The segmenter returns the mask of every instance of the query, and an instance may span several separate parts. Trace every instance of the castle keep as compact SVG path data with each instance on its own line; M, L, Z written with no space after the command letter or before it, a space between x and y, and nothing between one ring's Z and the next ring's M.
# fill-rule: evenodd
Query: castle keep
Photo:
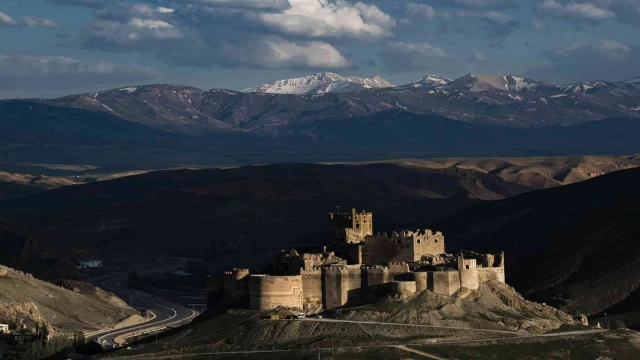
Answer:
M310 313L339 307L349 304L359 304L373 301L386 296L407 297L427 290L442 295L451 296L461 288L477 289L482 282L493 280L505 282L504 253L494 254L480 254L464 251L454 255L446 253L444 234L428 230L404 231L373 234L373 214L353 210L348 213L331 213L327 220L331 246L300 253L294 249L283 251L274 257L273 265L268 274L251 275L248 269L236 269L226 272L221 276L209 276L207 280L207 296L210 307L223 302L258 310L270 310L279 307L301 308Z

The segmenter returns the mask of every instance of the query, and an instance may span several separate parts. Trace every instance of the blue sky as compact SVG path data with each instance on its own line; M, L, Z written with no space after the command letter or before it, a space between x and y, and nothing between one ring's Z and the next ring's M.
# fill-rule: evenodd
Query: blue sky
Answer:
M454 78L470 72L521 75L558 83L592 80L620 80L640 76L640 0L301 0L0 0L0 98L31 97L50 97L146 83L171 83L206 88L226 88L238 90L265 82L323 71L359 76L381 75L397 85L413 81L431 72Z

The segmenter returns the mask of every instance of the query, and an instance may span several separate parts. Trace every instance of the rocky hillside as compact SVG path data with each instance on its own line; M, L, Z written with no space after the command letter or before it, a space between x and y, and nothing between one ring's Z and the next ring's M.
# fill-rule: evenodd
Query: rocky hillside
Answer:
M367 306L342 308L323 321L310 321L264 320L260 317L266 314L249 311L231 310L220 314L206 313L187 327L163 339L160 347L148 344L122 356L137 355L141 357L165 354L184 354L242 350L307 349L377 345L410 343L414 344L440 342L501 338L543 333L568 325L579 327L578 323L569 315L548 306L526 301L507 285L496 283L487 283L476 291L461 290L452 297L437 295L427 291L403 300L388 298ZM270 312L285 316L292 313L285 308ZM383 323L396 323L400 325L387 325ZM406 325L428 325L423 327ZM351 322L332 322L345 320Z
M12 329L23 328L33 332L45 326L56 332L68 333L81 330L87 331L98 330L113 326L137 312L127 306L123 301L111 294L85 283L65 282L69 289L36 279L32 275L0 265L0 322L9 324Z
M9 222L0 222L0 263L7 265L32 274L41 279L52 280L61 278L83 280L85 277L77 271L76 262L67 257L70 253L64 249L53 250L50 246L56 244L59 240L49 234L44 233L25 226Z
M595 314L623 301L640 288L640 268L637 260L640 253L637 238L640 233L640 225L637 220L639 214L640 192L637 184L640 179L640 168L615 172L575 184L546 190L532 192L507 199L475 206L435 222L431 226L447 234L447 244L451 251L462 248L471 248L487 252L504 250L506 254L507 282L513 285L526 296L557 305L567 310Z
M429 222L483 201L503 199L529 191L568 184L619 169L636 167L640 164L635 156L625 157L590 157L546 158L398 160L393 164L385 163L325 165L315 164L285 164L224 169L184 170L161 171L117 179L57 189L25 199L2 203L5 216L50 236L51 240L43 239L48 246L58 249L83 249L96 252L106 248L116 251L147 252L150 243L157 252L218 259L220 267L240 265L254 267L261 261L270 261L271 253L290 246L323 245L326 241L326 213L335 210L337 205L346 210L352 207L374 211L376 231L387 231L404 227L423 227ZM252 254L243 258L242 253Z
M47 190L65 186L73 185L78 183L70 179L59 177L52 177L37 175L11 173L3 171L0 171L0 201L8 199L23 197L39 193Z
M446 118L465 122L524 128L542 126L573 125L615 117L640 117L639 90L632 86L622 86L612 83L602 85L574 84L566 86L555 86L538 81L515 76L481 75L471 74L453 81L431 76L411 84L395 88L372 88L354 92L331 92L330 86L346 86L354 83L348 79L324 81L324 77L292 79L292 90L286 90L288 82L269 86L261 93L249 93L218 89L206 90L174 85L146 85L64 97L44 102L59 106L80 108L117 115L127 120L156 127L169 126L182 131L192 130L222 132L246 132L274 137L305 134L320 137L325 134L308 131L309 125L317 125L371 115L390 110L402 110L415 114L436 114ZM325 94L300 96L287 93L304 93L325 90ZM284 93L278 94L268 93L270 88ZM433 84L428 86L413 86L421 84Z

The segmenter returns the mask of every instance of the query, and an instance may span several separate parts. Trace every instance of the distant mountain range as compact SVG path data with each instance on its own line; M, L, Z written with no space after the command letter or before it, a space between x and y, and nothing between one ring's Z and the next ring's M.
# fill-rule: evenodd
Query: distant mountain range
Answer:
M370 78L346 77L333 73L322 72L307 76L276 81L243 90L243 92L278 94L315 95L336 92L354 92L367 89L410 88L421 88L449 90L466 90L477 92L488 90L495 90L511 92L526 92L540 94L550 93L555 94L559 92L568 93L586 93L618 88L640 89L640 77L620 82L592 81L561 85L553 85L545 82L518 76L507 75L468 74L457 79L453 80L437 74L429 74L423 78L409 84L396 86L380 76L375 76Z
M322 73L305 77L279 81L249 89L244 92L217 89L207 90L175 85L146 85L64 97L52 100L39 100L52 105L87 109L110 113L127 120L166 130L185 132L225 132L250 133L272 137L303 135L315 138L324 136L316 130L318 125L371 115L389 110L402 110L416 114L428 115L435 114L451 119L471 123L516 127L567 126L614 117L640 117L640 83L638 79L617 83L596 81L557 86L524 77L468 74L454 81L432 74L413 83L395 87L380 77L368 78L344 77L331 73Z
M207 90L177 85L142 85L52 99L10 100L0 101L0 162L42 162L95 159L97 150L105 160L123 157L142 162L217 163L329 160L358 160L360 155L378 158L392 150L398 152L392 157L417 156L487 155L482 151L499 152L503 155L634 152L638 149L628 136L636 134L640 118L640 78L618 83L597 81L558 86L522 77L470 74L454 80L431 74L413 83L394 87L381 77L364 79L325 73L263 85L243 92L220 89ZM109 146L113 148L73 150L68 146ZM575 125L597 123L591 127L579 128ZM64 149L54 148L52 144L63 144ZM587 129L599 128L599 134ZM291 152L292 146L302 151Z

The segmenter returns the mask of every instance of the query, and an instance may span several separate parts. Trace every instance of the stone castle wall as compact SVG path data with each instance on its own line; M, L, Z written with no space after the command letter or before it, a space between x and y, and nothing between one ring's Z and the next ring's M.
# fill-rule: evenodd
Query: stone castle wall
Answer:
M415 294L417 290L415 281L393 281L392 284L392 295L398 296L400 298L406 298Z
M481 283L493 280L496 280L505 283L505 272L503 267L495 267L491 268L477 268L478 277L478 281Z
M379 264L389 262L416 262L421 260L423 256L432 255L445 254L444 236L439 232L435 233L429 230L423 231L419 230L415 232L411 231L405 231L398 233L394 233L390 236L384 233L366 237L362 246L362 263L367 264Z
M413 273L416 284L416 292L420 293L428 289L428 273L423 271L424 272L417 272Z
M478 289L479 283L477 268L476 259L470 259L458 258L458 269L460 276L460 286L470 289Z
M412 261L420 261L423 255L434 255L445 254L445 243L443 234L440 232L433 232L429 229L424 231L418 231L410 235L414 246L414 256Z
M222 296L224 301L231 302L245 302L248 298L248 283L249 269L234 269L234 270L225 272L222 278Z
M301 275L287 276L251 275L248 282L249 286L249 292L250 308L256 310L270 310L278 307L303 308L303 283Z
M445 295L450 296L460 289L460 279L458 271L435 271L433 272L428 272L428 289L433 292L437 294Z
M328 228L333 235L334 239L346 243L358 243L362 241L365 236L373 234L373 217L372 213L364 211L358 212L353 208L350 213L330 213Z
M344 305L348 302L349 282L349 270L345 267L329 267L322 270L324 282L323 293L324 304L326 309L333 309Z
M313 270L305 270L301 271L303 292L303 309L307 310L311 310L323 307L323 302L322 271L318 268Z
M207 277L207 304L223 302L249 306L253 309L264 310L280 307L293 307L313 312L322 308L330 309L367 302L391 295L405 297L428 290L437 294L451 296L461 288L477 289L482 282L494 280L505 282L504 253L484 254L462 251L458 257L446 254L443 233L429 230L405 231L373 235L373 225L372 214L364 211L358 214L354 209L349 213L329 214L329 228L333 238L334 252L324 247L319 252L297 253L294 249L282 253L274 259L273 274L282 274L287 276L249 275L248 269L236 269L226 272L220 277Z

